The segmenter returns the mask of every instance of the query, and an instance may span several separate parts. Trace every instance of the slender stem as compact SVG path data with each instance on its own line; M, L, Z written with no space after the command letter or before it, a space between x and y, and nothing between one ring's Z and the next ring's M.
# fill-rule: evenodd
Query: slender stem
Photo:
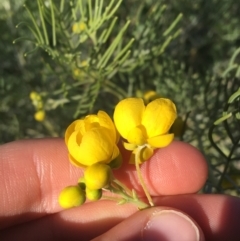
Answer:
M127 186L123 184L123 183L116 179L114 179L113 182L115 183L123 189L128 193L131 193L131 190L130 189L126 187Z
M148 191L145 183L142 176L140 168L139 163L141 157L140 156L142 149L146 146L139 146L137 149L135 156L135 165L137 172L138 178L142 187L147 198L150 205L150 206L154 206L152 199Z

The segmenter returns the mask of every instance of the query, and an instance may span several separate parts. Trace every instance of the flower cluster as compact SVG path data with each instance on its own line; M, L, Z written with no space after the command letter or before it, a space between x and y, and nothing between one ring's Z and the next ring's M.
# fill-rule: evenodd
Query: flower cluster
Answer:
M36 110L35 114L34 115L35 120L39 121L40 122L44 120L45 118L45 112L43 108L43 103L41 95L34 91L32 91L29 96Z
M72 195L76 196L77 203L82 203L85 199L85 195L90 200L97 200L101 198L102 188L107 188L111 180L112 174L111 168L118 168L121 164L121 158L118 146L117 145L119 137L114 124L108 114L103 111L99 111L97 115L89 115L82 119L74 121L67 129L65 135L65 142L68 148L70 161L73 165L84 168L84 177L80 178L78 187L74 187L74 194L69 194L69 187L63 190L59 198L61 206L68 207L67 201L69 196L69 203L73 205L72 200ZM75 189L82 190L76 192ZM72 190L72 186L70 190Z
M114 123L107 113L100 111L95 115L89 115L82 119L74 121L67 129L65 135L65 142L68 149L70 162L74 165L84 169L84 176L79 179L77 186L71 186L67 187L60 193L59 202L62 207L67 208L81 205L85 202L86 198L90 200L97 200L101 198L103 189L119 194L122 199L118 199L119 203L132 202L142 208L148 206L139 200L134 190L130 191L120 181L116 180L111 169L120 167L122 161L121 154L117 145L120 138L119 133L123 139L123 144L126 149L132 151L132 155L130 159L130 163L135 163L139 179L150 205L153 205L152 201L140 173L139 165L148 159L153 153L154 149L164 147L170 144L174 138L174 134L169 131L176 118L176 108L174 104L170 99L158 98L152 101L145 106L143 99L139 98L128 98L119 102L116 107L113 115Z

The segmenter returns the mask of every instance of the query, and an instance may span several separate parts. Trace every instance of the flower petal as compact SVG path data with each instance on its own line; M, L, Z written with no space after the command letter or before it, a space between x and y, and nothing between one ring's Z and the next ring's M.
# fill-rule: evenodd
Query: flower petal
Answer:
M154 137L151 138L147 140L148 144L153 147L157 148L161 148L166 146L170 144L173 140L174 136L174 134L165 134L167 135L162 135Z
M162 98L160 98L153 101L148 104L143 115L142 124L143 125L145 126L147 134L149 138L164 134L168 132L171 126L176 118L177 114L176 113L176 109L175 105L171 100Z
M68 127L65 132L65 143L67 146L68 140L69 138L74 131L75 129L76 123L80 120L75 120L75 121L71 123Z
M141 164L146 161L152 156L154 152L153 148L147 146L145 147L141 150L139 164Z
M118 146L114 144L113 146L113 150L111 158L111 160L113 160L119 156L120 152Z
M116 127L120 134L122 136L126 139L127 139L129 131L133 129L135 127L141 124L141 120L145 107L142 99L138 98L128 98L119 102L116 107L114 113L114 120Z
M123 142L123 145L126 150L132 151L138 146L136 145L131 143Z
M72 164L77 167L85 168L87 167L83 165L77 161L72 157L70 153L68 154L69 160L71 163Z
M93 128L101 127L100 126L99 119L97 115L91 114L93 115L89 115L84 118L84 120L85 130L88 131Z
M141 125L142 126L138 126L134 128L129 131L127 139L129 143L132 143L138 145L144 145L142 144L146 143L146 136L145 132L146 132L144 127Z
M117 143L119 139L119 134L118 136L116 128L112 120L109 115L105 112L103 111L99 111L97 115L99 119L99 122L101 126L105 127L110 130L111 135L113 136L113 141L114 139L116 144Z
M76 128L73 130L78 131L82 134L80 135L84 135L86 132L85 121L82 119L81 119L77 121L75 127Z

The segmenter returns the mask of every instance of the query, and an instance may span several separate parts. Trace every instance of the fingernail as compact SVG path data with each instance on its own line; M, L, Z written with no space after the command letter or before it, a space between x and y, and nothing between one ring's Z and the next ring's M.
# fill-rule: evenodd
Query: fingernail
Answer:
M175 211L171 210L164 210L159 212L153 213L146 225L142 231L142 240L145 241L200 241L200 235L198 227L196 226L190 218L180 212Z

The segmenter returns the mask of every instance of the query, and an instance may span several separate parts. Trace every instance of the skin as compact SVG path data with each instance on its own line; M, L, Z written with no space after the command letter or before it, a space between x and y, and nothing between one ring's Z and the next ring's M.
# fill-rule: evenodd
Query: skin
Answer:
M200 240L222 241L227 240L239 240L239 232L240 202L238 198L225 195L212 195L196 194L205 183L207 176L207 164L202 154L196 149L188 144L176 141L172 143L167 147L156 151L153 157L142 165L141 169L150 193L156 206L139 212L133 204L116 205L115 202L104 200L86 203L81 207L65 210L58 205L58 195L63 188L69 185L75 185L79 177L83 174L82 170L71 165L68 160L66 147L62 139L49 139L27 140L13 142L0 146L0 241L13 240L47 240L89 240L94 239L94 241L109 240L113 237L119 237L118 241L137 240L142 240L141 232L145 221L155 211L172 209L180 211L188 215L199 228L200 232ZM124 163L121 169L115 171L114 175L131 188L135 188L140 195L143 195L137 181L136 173L133 165L126 164L130 154L124 151L123 156ZM125 228L131 226L135 228Z

